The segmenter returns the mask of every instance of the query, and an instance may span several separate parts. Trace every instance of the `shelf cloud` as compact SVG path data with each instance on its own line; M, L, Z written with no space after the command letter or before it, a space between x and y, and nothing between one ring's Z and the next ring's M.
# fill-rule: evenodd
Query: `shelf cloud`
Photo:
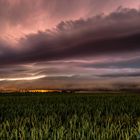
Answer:
M2 47L7 44L2 44L1 47L0 59L1 59L0 65L11 64L30 63L34 62L47 61L55 60L72 59L70 58L76 59L81 57L96 56L102 56L116 54L130 53L134 53L139 51L140 42L139 40L140 36L140 32L139 28L140 24L140 11L133 9L123 9L123 8L106 16L102 16L102 15L86 19L88 20L81 19L74 21L68 21L59 23L54 30L47 30L44 32L39 32L35 34L31 34L27 35L18 42L18 47L13 48L10 46Z
M112 0L105 0L101 1L93 0L71 0L71 2L64 0L60 1L54 0L39 0L36 2L33 0L29 1L25 0L24 1L18 0L0 0L0 28L1 32L0 39L0 86L4 86L7 82L7 85L16 80L16 85L22 81L28 80L33 81L30 86L43 85L42 82L50 86L59 87L59 83L63 87L68 86L73 87L72 85L79 83L76 85L80 87L88 80L92 88L92 82L102 83L102 81L108 80L108 84L115 82L123 82L127 79L131 78L131 81L139 83L139 77L140 67L139 63L140 57L140 12L139 7L140 3L139 0L133 1L125 0L127 1L119 0L115 2ZM59 82L58 86L54 85ZM23 81L23 88L25 84L27 86Z

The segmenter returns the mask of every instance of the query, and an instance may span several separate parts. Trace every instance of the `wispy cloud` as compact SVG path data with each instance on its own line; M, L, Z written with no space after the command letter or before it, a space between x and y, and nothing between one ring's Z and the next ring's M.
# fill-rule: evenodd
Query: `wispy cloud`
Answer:
M25 77L15 78L17 77L13 78L0 78L0 81L26 81L35 80L39 79L44 78L47 76L45 75L40 75L36 76L29 77Z

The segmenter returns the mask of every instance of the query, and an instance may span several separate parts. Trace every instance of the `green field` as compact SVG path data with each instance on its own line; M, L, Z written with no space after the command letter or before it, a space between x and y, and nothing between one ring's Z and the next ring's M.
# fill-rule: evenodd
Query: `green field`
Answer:
M51 93L53 94L35 94L0 94L0 140L136 140L140 132L140 95L134 94L71 94L60 94L60 95Z

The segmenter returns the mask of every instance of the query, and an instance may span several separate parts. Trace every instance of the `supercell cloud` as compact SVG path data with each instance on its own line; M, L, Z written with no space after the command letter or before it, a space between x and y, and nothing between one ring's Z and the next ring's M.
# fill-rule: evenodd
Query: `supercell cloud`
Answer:
M88 1L80 0L72 0L68 5L68 1L64 0L60 2L55 0L40 0L33 5L34 1L8 0L0 0L1 5L0 12L0 21L1 19L0 28L1 32L0 39L0 88L16 87L27 88L96 88L102 85L113 89L114 83L124 83L129 84L134 83L138 84L140 75L140 67L139 63L140 57L140 12L139 8L140 2L137 0L135 2L131 2L128 0L120 0L116 2L110 0L108 1L104 0L100 2L96 0L86 0ZM112 8L108 7L112 4ZM129 80L131 83L125 82ZM14 85L12 81L16 81Z

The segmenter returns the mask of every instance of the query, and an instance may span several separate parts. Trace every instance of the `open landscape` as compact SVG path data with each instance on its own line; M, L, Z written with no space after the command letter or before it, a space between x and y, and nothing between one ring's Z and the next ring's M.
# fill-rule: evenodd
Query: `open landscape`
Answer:
M133 93L124 93L96 93L92 94L86 93L79 94L73 93L69 94L65 93L49 93L45 94L41 93L23 93L0 94L0 139L5 140L55 140L136 140L140 132L140 95Z
M140 0L48 0L0 0L0 140L140 140Z

